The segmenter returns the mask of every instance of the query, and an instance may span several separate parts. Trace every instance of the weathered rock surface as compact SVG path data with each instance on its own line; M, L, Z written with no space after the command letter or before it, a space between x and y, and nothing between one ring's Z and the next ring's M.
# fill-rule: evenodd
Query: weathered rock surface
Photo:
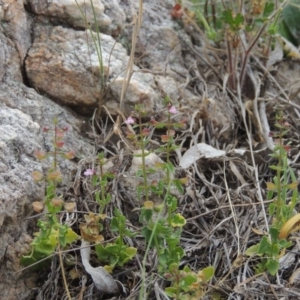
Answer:
M126 50L120 43L116 43L112 37L104 34L100 34L103 67L99 67L99 57L94 42L97 38L97 34L93 34L93 39L88 31L77 31L59 26L54 27L50 26L40 26L35 29L35 38L32 46L29 51L26 61L26 71L30 84L40 91L63 104L74 108L82 113L85 111L91 113L100 103L105 104L110 108L112 115L116 113L124 79L123 75L128 61ZM149 74L134 73L128 88L128 92L125 100L128 105L127 111L133 108L135 103L144 103L147 110L151 111L153 104L159 100L159 95L154 91L155 85L153 76ZM105 99L101 99L102 81L102 75L108 87L108 93ZM134 69L138 72L137 68Z
M32 24L30 15L28 13L25 9L23 0L16 0L18 1L10 0L0 0L0 16L2 23L1 27L1 31L3 31L7 38L9 38L15 43L15 47L19 54L22 66L27 52L31 44L31 28Z
M92 3L91 1L79 0L70 1L66 0L29 0L28 4L31 10L37 15L41 15L49 17L56 23L58 22L65 23L73 27L87 28L88 25L94 27L97 22L97 26L102 27L108 26L111 22L110 18L103 12L105 8L101 1L102 0L94 0Z

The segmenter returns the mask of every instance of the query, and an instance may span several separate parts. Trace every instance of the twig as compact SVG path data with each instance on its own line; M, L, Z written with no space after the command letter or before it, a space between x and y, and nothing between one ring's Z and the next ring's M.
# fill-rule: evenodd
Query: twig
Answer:
M240 251L240 237L238 225L236 213L235 214L234 208L232 203L231 198L229 191L229 189L226 178L226 168L225 159L223 162L224 166L223 170L224 176L224 181L226 189L226 192L230 206L231 211L233 218L235 226L237 239L238 253L237 255L239 256L241 252Z

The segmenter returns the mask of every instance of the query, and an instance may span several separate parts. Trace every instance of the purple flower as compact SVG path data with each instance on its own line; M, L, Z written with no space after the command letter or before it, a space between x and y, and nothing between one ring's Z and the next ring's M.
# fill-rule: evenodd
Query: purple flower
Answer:
M130 124L134 124L135 123L135 119L133 119L130 115L125 122L125 124L129 125Z
M169 109L169 112L172 114L176 114L177 112L176 108L174 108L176 107L172 105Z
M90 176L94 175L94 170L90 169L86 169L83 174L86 176Z

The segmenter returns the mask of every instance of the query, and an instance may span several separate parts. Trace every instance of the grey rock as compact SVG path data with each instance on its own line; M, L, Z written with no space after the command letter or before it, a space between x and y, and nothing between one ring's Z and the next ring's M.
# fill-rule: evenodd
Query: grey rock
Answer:
M67 23L73 27L88 28L88 26L94 26L97 21L97 26L108 26L111 22L110 18L104 14L104 6L100 0L87 1L83 0L76 0L72 1L64 0L29 0L28 2L32 9L35 14L50 17L60 21L64 23ZM95 20L94 16L96 16L96 20Z

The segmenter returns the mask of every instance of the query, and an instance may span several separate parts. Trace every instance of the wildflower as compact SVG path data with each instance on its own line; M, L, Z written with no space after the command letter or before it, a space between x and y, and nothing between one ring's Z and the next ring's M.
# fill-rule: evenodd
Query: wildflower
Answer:
M143 135L141 136L149 136L149 135L151 131L150 129L146 128L143 129L141 134Z
M39 213L43 210L44 206L43 202L38 201L34 201L32 204L33 208L34 211L38 213Z
M169 109L169 112L172 114L176 114L177 112L176 108L174 108L176 107L172 105Z
M75 157L75 153L72 149L71 151L65 153L64 155L66 159L73 159Z
M135 119L133 119L130 115L125 122L125 124L129 125L130 124L134 124L135 123Z
M51 204L55 207L61 207L64 203L64 201L60 198L54 198L51 200Z
M73 202L65 202L64 205L65 210L70 213L74 211L76 207L76 204Z
M61 128L56 128L55 132L56 134L56 138L57 140L61 140L64 136L64 130L60 129Z
M59 140L55 142L55 146L58 148L62 148L64 144L64 142Z
M33 171L32 174L33 180L36 182L40 181L44 178L42 173L38 171Z
M34 153L35 157L39 160L42 160L47 157L47 153L45 151L41 150L36 150Z
M162 142L166 143L171 142L171 139L172 137L168 135L161 135L161 138Z
M57 170L52 170L48 172L47 177L48 180L57 181L61 181L62 177L61 172Z
M86 176L90 176L94 175L94 170L90 169L86 169L83 174Z

